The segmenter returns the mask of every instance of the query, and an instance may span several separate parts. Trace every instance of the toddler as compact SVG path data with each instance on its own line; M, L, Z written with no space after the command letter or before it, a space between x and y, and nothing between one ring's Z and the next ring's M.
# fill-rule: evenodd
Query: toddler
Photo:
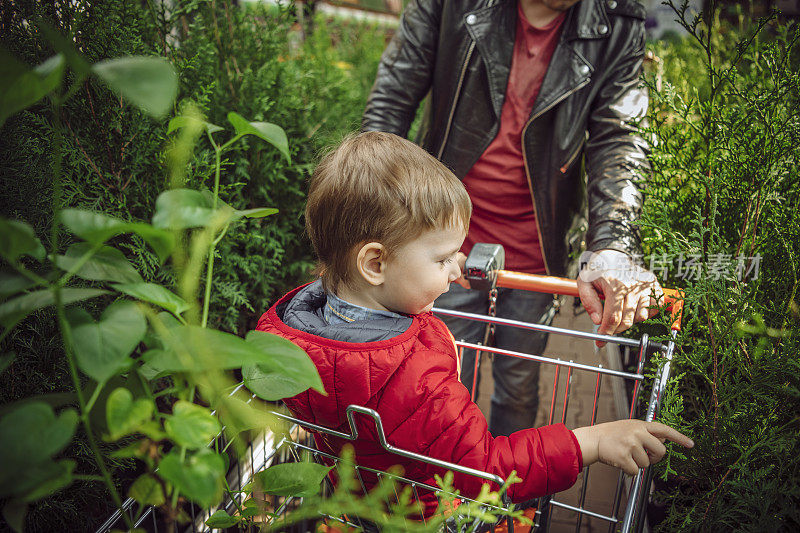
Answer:
M492 437L484 416L459 380L459 364L453 338L443 323L430 313L434 300L461 276L457 255L466 234L471 213L469 196L460 181L443 165L417 145L390 133L368 132L350 137L321 160L311 180L306 213L306 227L319 260L320 279L289 292L261 317L257 329L285 337L304 349L317 367L327 394L309 390L285 401L297 418L349 433L345 410L352 403L374 409L380 414L388 442L396 447L506 477L514 470L523 481L510 486L508 495L516 502L564 490L574 483L583 466L600 461L632 473L662 458L665 438L691 448L691 439L658 422L626 420L569 430L562 424L518 431L508 436ZM380 447L372 420L357 415L359 437L353 444L358 465L382 470L399 463L409 478L435 486L434 475L442 469L389 454ZM454 485L466 496L478 495L482 481L474 476L456 475ZM317 434L317 447L336 456L347 441ZM437 508L434 495L421 495L428 514Z

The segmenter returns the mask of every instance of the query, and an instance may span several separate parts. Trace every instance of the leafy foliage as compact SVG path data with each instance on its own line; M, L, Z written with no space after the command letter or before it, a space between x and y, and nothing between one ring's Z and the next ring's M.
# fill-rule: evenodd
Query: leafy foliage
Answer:
M709 12L698 18L689 17L683 5L675 8L690 35L684 40L657 48L660 68L648 76L652 103L649 132L653 139L653 175L648 181L642 229L647 255L671 258L654 268L667 286L685 286L687 313L673 365L677 376L661 411L665 421L692 436L697 446L688 453L670 455L664 471L666 480L659 498L667 508L667 518L659 526L662 531L794 531L800 527L800 440L800 383L798 379L800 335L798 308L800 224L800 147L800 31L797 26L778 23L774 17L754 21L742 16L738 27L719 20L713 1Z

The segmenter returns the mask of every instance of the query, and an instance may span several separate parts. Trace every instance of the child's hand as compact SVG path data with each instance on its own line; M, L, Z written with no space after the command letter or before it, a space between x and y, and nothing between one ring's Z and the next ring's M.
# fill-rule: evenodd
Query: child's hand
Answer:
M583 457L583 464L587 466L598 461L620 468L628 474L635 475L639 468L644 468L661 460L666 452L663 442L668 439L690 449L694 444L691 439L670 427L658 422L646 422L639 420L621 420L613 422L578 428L573 431L579 443Z

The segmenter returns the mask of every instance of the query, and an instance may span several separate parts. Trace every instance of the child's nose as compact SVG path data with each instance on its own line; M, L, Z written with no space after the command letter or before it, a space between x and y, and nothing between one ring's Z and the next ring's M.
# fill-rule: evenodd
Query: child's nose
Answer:
M454 261L451 269L450 276L449 280L452 282L461 277L461 273L462 273L461 269L457 262Z

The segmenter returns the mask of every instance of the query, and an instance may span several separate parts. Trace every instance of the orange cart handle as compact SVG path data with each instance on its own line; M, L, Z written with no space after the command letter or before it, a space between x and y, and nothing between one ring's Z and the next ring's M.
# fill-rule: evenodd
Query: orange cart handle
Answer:
M496 270L497 277L496 286L501 287L579 297L577 281L573 279L542 275L532 274L503 270ZM663 288L664 295L663 303L671 312L673 322L671 329L679 331L681 327L681 318L684 300L683 290Z

